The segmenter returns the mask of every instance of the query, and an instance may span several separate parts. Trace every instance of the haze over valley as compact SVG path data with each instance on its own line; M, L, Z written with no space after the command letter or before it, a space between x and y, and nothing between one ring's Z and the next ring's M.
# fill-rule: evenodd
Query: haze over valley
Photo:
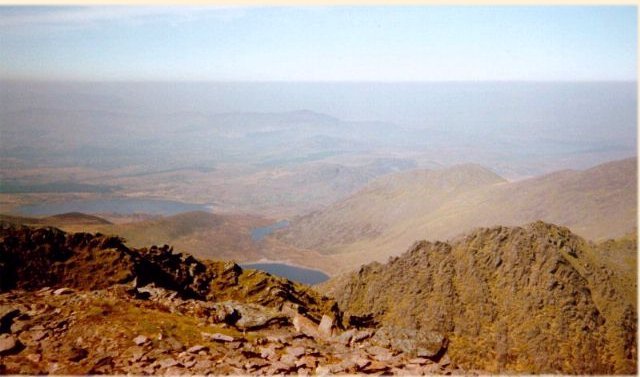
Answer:
M637 8L630 7L174 7L0 7L0 311L0 374L219 374L230 375L315 374L632 374L637 371L637 236L638 221L637 96Z

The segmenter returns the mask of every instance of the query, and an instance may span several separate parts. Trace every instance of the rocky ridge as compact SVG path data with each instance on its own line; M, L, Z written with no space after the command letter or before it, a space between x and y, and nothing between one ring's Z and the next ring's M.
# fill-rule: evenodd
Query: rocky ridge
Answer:
M119 238L84 233L68 234L54 228L33 228L3 224L0 230L0 374L250 374L254 375L363 373L412 374L452 373L454 367L446 354L446 339L436 337L428 339L430 348L419 354L390 346L389 334L366 326L366 318L343 318L334 301L320 295L308 287L252 270L245 271L232 262L201 261L189 255L176 253L168 246L139 249L128 248Z
M387 264L373 263L362 267L359 271L337 277L322 285L319 289L336 298L347 319L351 315L368 318L390 334L396 343L405 338L417 342L416 334L440 334L448 343L448 354L453 363L466 370L480 369L494 373L634 374L637 368L637 303L637 277L628 276L604 264L599 253L608 250L609 254L615 254L616 241L594 244L572 234L567 228L536 222L523 227L504 227L482 228L448 242L418 242L402 256L391 258ZM637 241L635 237L622 242L630 250L637 250Z

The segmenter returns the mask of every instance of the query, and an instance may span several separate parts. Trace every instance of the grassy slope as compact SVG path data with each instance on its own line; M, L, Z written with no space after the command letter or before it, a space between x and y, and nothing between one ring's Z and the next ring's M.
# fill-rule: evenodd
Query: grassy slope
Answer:
M446 239L479 226L506 225L518 225L537 220L541 220L569 227L579 235L595 240L620 236L635 229L637 220L636 158L604 164L584 171L564 171L536 178L510 183L499 180L478 185L478 178L468 172L461 173L460 181L469 180L469 189L453 189L445 193L430 181L432 176L407 172L378 181L364 190L322 212L318 212L299 219L280 239L298 246L316 248L326 254L340 254L341 270L345 271L372 260L383 260L410 246L415 240L424 239L431 240Z

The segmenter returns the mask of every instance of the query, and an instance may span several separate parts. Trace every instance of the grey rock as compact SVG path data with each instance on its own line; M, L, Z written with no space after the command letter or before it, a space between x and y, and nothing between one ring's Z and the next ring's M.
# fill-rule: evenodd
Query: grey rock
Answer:
M286 353L291 355L297 358L305 354L306 351L304 347L289 347L286 349Z
M355 329L352 329L345 331L337 336L334 337L334 340L339 343L346 345L350 344L352 339L356 332L356 330Z
M286 364L290 366L295 366L297 359L297 357L290 354L285 354L280 357L279 361Z
M71 294L75 292L76 291L70 288L64 287L62 288L57 289L52 293L55 295L62 295Z
M158 361L157 364L158 365L162 368L167 368L178 365L179 364L175 359L171 358L165 358L163 359Z
M390 326L386 326L376 331L372 339L376 343L382 345L388 345L393 349L400 352L420 357L433 359L444 352L448 344L448 340L443 335L436 332L423 330L419 331L413 329L401 328Z
M408 363L409 364L423 365L428 363L429 361L430 360L426 358L422 358L418 357L419 358L414 358L409 360Z
M133 342L137 345L143 345L149 342L149 338L143 335L139 335L133 339Z
M215 341L222 342L233 342L235 339L233 337L226 335L218 333L212 333L202 332L201 334L204 338Z
M208 347L200 345L195 345L186 350L189 353L196 354L200 352L200 351L204 351L208 350Z
M273 360L277 358L277 354L275 350L275 347L271 346L272 347L261 347L260 350L260 356L264 359Z
M352 339L352 343L357 343L369 338L373 335L373 331L371 330L362 330L358 331L354 334Z
M167 337L165 340L166 343L170 346L172 350L177 352L181 351L185 348L183 344L173 337Z
M322 337L327 338L331 337L333 334L335 322L334 318L331 317L324 314L319 325L318 326L318 332Z
M235 304L234 309L238 312L240 317L234 324L235 327L241 330L256 330L278 324L284 325L290 322L287 316L280 312L263 306L251 304Z

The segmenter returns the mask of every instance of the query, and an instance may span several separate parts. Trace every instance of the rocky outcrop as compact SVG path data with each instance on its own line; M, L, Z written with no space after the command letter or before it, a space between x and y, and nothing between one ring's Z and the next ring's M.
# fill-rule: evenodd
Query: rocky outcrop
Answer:
M176 253L168 246L135 249L127 247L120 238L98 234L79 233L69 234L54 228L33 228L3 224L0 230L0 291L15 289L31 290L46 287L63 287L87 290L104 289L116 284L131 284L137 287L152 285L173 291L181 297L212 301L239 300L248 303L254 303L278 309L285 303L296 303L307 317L319 322L324 314L330 314L334 317L339 317L335 303L305 286L258 271L245 271L233 262L199 260L188 254Z
M411 352L383 344L389 337L384 332L375 337L375 329L343 329L343 318L335 302L304 286L257 271L244 271L232 262L201 261L188 255L176 253L168 246L134 249L126 247L119 238L87 234L68 234L52 228L3 227L0 240L0 271L2 278L0 294L0 374L229 374L238 375L383 373L388 374L417 374L450 373L454 370L445 358L415 358Z
M361 330L349 330L329 336L311 336L292 325L293 320L287 311L278 311L260 305L226 301L213 303L192 298L181 298L173 291L155 287L141 287L138 291L127 284L96 290L69 290L67 294L57 295L51 287L33 291L14 290L0 294L0 305L13 308L9 329L0 335L0 372L12 374L191 374L273 375L278 374L347 374L364 373L409 374L413 375L454 372L447 360L420 359L373 342L372 333ZM343 334L348 334L349 340L345 343ZM317 324L314 332L321 334ZM297 318L309 319L296 313Z
M385 265L374 263L363 267L358 271L326 283L322 288L336 299L346 318L369 318L383 328L375 334L378 339L386 332L389 346L399 350L415 350L416 356L433 357L445 349L453 364L467 370L479 369L494 372L535 373L635 373L637 365L636 342L636 284L622 284L618 273L602 263L598 253L599 248L574 235L566 228L538 222L524 227L500 227L480 229L450 242L418 242L404 255L392 259Z

